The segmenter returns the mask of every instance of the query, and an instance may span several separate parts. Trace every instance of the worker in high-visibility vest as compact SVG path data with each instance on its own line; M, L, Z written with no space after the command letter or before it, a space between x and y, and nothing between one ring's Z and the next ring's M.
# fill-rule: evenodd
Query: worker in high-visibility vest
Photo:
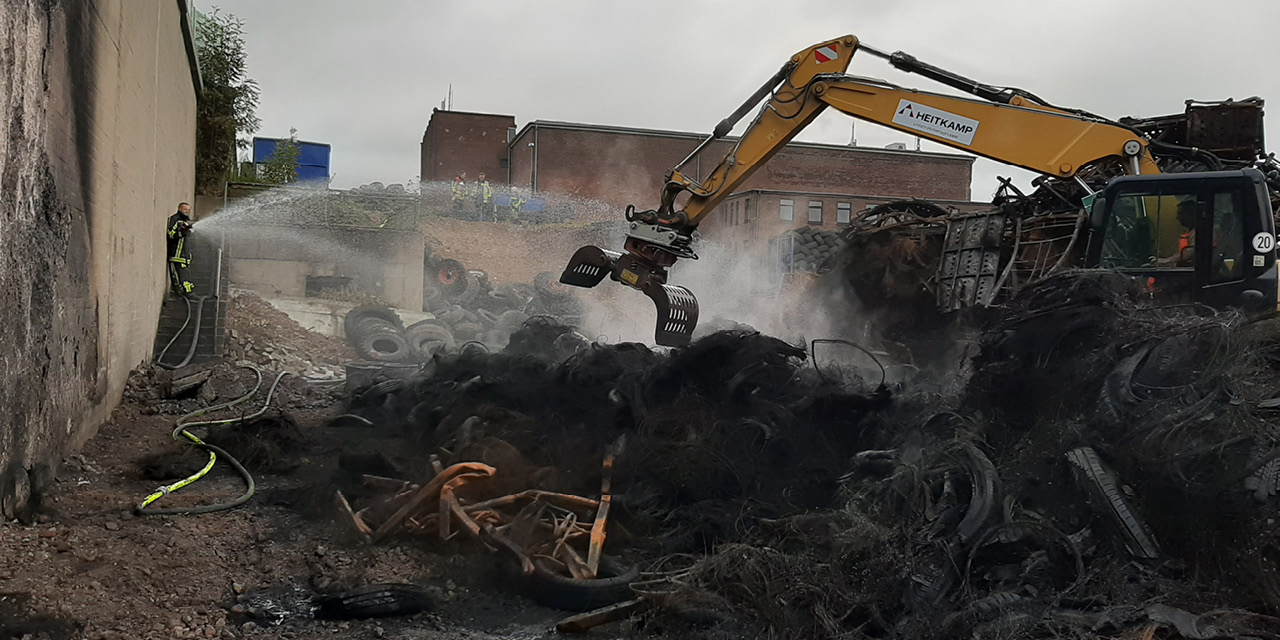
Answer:
M452 187L452 203L455 216L461 217L462 212L467 193L465 180L466 174L464 171L459 173L453 182Z
M1177 221L1186 229L1179 235L1178 244L1178 252L1173 261L1173 266L1184 267L1194 266L1195 260L1195 231L1199 218L1199 203L1193 199L1181 201L1177 208Z
M186 240L192 228L192 222L190 216L190 204L183 202L178 205L177 211L168 218L167 227L167 258L168 268L172 289L179 295L185 296L193 291L194 285L186 279L186 274L191 262L191 257L189 249L186 245Z
M492 214L493 210L493 191L486 177L485 173L479 173L475 194L477 215L478 219L484 221L486 214Z

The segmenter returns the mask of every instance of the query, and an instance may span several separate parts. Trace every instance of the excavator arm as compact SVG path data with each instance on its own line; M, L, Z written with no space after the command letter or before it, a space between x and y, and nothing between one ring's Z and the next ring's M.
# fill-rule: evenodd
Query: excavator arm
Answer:
M1089 165L1105 159L1121 159L1132 175L1160 173L1141 132L1087 113L1055 107L1024 91L988 86L932 66L901 52L886 54L861 44L855 36L849 35L812 46L792 56L782 69L718 126L710 137L667 174L658 208L648 211L626 210L630 227L623 254L590 246L579 249L560 278L566 284L591 288L608 276L645 293L654 300L658 311L657 343L667 345L687 344L697 320L697 301L687 288L666 284L667 270L679 258L697 258L692 249L693 232L706 216L827 108L974 154L1050 176L1070 178ZM917 73L972 94L972 98L917 91L877 80L844 75L854 53L860 50L885 58L898 69ZM715 140L724 137L743 116L767 97L752 123L705 179L697 181L679 170Z

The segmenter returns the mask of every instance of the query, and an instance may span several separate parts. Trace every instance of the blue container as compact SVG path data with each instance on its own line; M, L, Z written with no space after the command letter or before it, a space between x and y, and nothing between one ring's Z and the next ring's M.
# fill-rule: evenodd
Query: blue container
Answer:
M298 141L299 152L297 172L299 182L309 182L316 181L328 184L331 173L330 159L331 155L331 146L327 144ZM253 164L260 165L266 163L275 152L277 146L283 139L254 137L253 142Z

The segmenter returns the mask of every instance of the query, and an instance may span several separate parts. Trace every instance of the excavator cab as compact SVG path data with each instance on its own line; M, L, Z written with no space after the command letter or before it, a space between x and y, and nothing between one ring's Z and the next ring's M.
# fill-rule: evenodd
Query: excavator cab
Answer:
M1251 310L1275 309L1280 296L1277 287L1276 239L1273 213L1264 176L1254 168L1235 171L1126 176L1114 179L1092 203L1089 241L1086 251L1086 266L1110 269L1146 278L1155 296L1170 302L1196 302L1216 307L1233 306Z

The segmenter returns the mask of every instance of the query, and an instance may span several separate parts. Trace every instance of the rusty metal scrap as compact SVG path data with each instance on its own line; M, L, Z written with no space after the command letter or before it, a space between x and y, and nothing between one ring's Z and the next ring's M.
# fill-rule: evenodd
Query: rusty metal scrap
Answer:
M526 577L535 571L534 558L577 579L595 578L599 569L611 496L611 472L619 447L611 447L605 459L601 499L533 489L481 500L472 500L469 496L481 495L498 473L497 468L477 462L462 462L444 468L433 455L432 466L435 476L422 487L405 481L365 475L364 487L386 491L389 495L359 511L354 511L340 491L335 496L335 501L344 518L369 542L377 542L399 533L434 535L443 541L451 539L460 532L514 558ZM367 521L370 513L392 513L379 524ZM586 539L582 553L572 545Z

